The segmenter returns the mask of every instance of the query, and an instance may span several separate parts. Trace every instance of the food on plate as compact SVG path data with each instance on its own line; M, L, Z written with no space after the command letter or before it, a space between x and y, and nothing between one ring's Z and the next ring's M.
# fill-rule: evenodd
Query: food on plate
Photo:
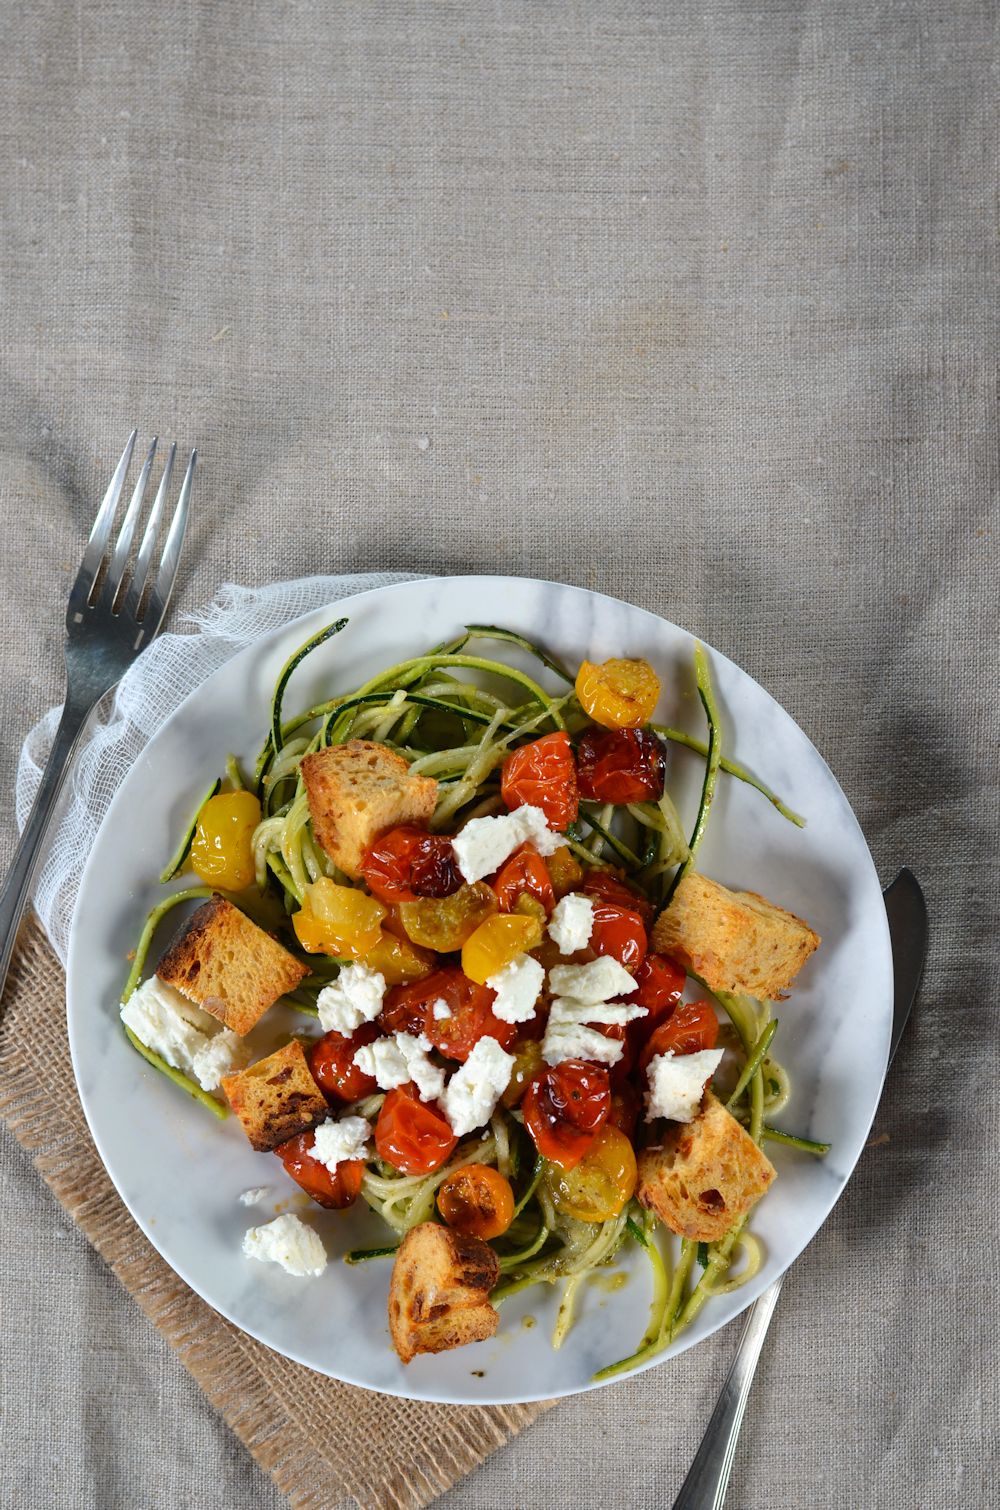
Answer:
M188 863L202 882L170 894L148 917L123 994L122 1021L137 1052L221 1118L231 1107L250 1144L316 1205L333 1214L362 1204L382 1216L394 1242L346 1253L350 1265L394 1257L388 1300L391 1338L403 1362L493 1336L506 1298L535 1285L561 1287L552 1345L565 1340L582 1286L633 1243L648 1257L654 1282L651 1321L639 1349L601 1374L617 1373L660 1353L718 1290L750 1279L763 1257L745 1223L776 1174L760 1145L772 1138L817 1155L826 1149L770 1125L789 1097L789 1076L773 1055L772 1000L785 992L820 940L806 922L753 892L731 890L694 869L721 772L750 785L792 822L801 822L753 775L725 756L706 653L695 646L695 684L708 724L708 741L652 720L669 672L634 656L582 664L577 675L512 631L475 625L450 642L288 717L284 697L297 666L344 627L338 620L290 657L274 690L267 738L249 778L234 757L209 790L161 879L172 880ZM246 1255L275 1261L297 1276L319 1275L327 1259L320 1238L289 1213L246 1234ZM671 746L700 752L705 764L698 807L682 822L671 794ZM192 901L200 904L144 981L153 934L168 911ZM517 652L508 662L474 652L484 638ZM526 654L536 656L545 685L520 668Z
M669 905L659 916L653 929L653 948L678 960L690 973L702 979L711 991L733 991L773 1001L785 992L819 943L819 936L800 918L751 891L734 891L693 872L680 882Z
M478 1237L465 1235L426 1221L411 1229L400 1244L393 1265L388 1306L390 1332L401 1361L408 1364L418 1353L435 1353L492 1337L498 1328L499 1314L488 1299L500 1276L499 1262L493 1249Z

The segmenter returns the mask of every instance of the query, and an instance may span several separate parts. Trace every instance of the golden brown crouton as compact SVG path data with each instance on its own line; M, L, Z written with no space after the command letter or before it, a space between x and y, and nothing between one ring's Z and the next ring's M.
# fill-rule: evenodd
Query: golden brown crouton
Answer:
M804 921L752 892L733 892L706 877L692 872L682 879L667 909L659 916L652 933L653 949L674 956L689 972L702 978L710 989L747 994L762 999L776 999L788 986L821 939Z
M265 1012L280 996L296 987L309 970L229 901L217 895L198 908L174 939L157 966L156 975L241 1036L247 1034Z
M462 1236L430 1221L414 1228L405 1236L396 1255L389 1293L388 1312L392 1341L404 1364L420 1353L435 1353L492 1337L496 1332L500 1316L487 1297L499 1278L499 1262L493 1250L479 1238Z
M348 877L359 878L364 853L374 838L385 829L407 823L426 822L433 814L437 799L437 783L434 779L410 775L406 760L385 746L368 740L352 740L304 757L300 766L316 838L333 861Z
M294 1041L242 1071L222 1078L222 1087L233 1110L240 1120L253 1147L261 1151L269 1150L302 1132L309 1131L328 1116L328 1104L312 1076L301 1043Z
M660 1143L648 1147L639 1155L637 1196L641 1204L652 1210L669 1229L690 1240L712 1242L724 1237L765 1192L777 1174L774 1167L732 1115L709 1090L700 1113L691 1123L667 1123Z

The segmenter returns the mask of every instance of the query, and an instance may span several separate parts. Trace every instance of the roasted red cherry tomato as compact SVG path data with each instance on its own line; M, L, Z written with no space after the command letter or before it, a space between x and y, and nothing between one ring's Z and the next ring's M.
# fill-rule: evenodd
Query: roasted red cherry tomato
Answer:
M386 993L377 1022L383 1033L389 1035L398 1032L404 1032L417 1036L424 1032L429 1005L433 998L428 996L424 988L431 975L419 980L390 988Z
M421 982L427 1005L423 1030L435 1048L449 1058L465 1062L481 1037L489 1036L496 1039L504 1049L509 1049L518 1031L518 1025L507 1023L496 1017L491 1010L495 992L485 986L472 981L458 967L444 967ZM435 1015L433 1008L440 1000L448 1010L448 1016Z
M636 1041L629 1030L634 1024L604 1024L592 1023L592 1028L606 1038L622 1044L623 1048L621 1058L613 1065L608 1066L612 1086L616 1088L626 1083L634 1066L638 1050ZM630 996L627 1001L633 1001Z
M608 955L614 958L627 969L634 973L642 963L647 951L647 937L642 918L637 912L610 902L599 902L594 905L594 917L589 947L598 956Z
M555 893L545 860L531 846L525 846L508 860L499 871L493 883L501 912L511 912L515 910L519 898L526 894L539 901L547 913L551 913L555 905Z
M274 1151L281 1160L287 1173L311 1198L323 1207L338 1209L349 1206L358 1196L365 1167L364 1160L353 1160L339 1164L333 1174L310 1153L314 1143L314 1134L307 1131L277 1146Z
M462 881L450 840L446 836L432 834L414 826L400 826L378 836L368 848L362 862L362 876L370 891L382 901L391 903L412 901L422 898L441 898L458 890Z
M507 807L512 810L523 805L537 806L543 811L550 827L559 830L567 828L578 817L578 794L575 762L568 735L560 729L517 749L505 759L501 772L501 795Z
M614 903L639 913L648 929L655 915L655 908L646 896L612 871L608 869L591 868L582 881L580 889L589 896Z
M607 1123L616 1127L626 1135L630 1140L634 1140L640 1109L640 1101L638 1093L631 1083L625 1083L615 1088L612 1093L611 1106Z
M658 736L646 730L592 728L583 735L577 746L578 793L583 799L615 804L623 804L657 800L663 795L665 775L665 748Z
M309 1052L309 1064L313 1077L328 1099L335 1103L349 1103L374 1093L378 1088L374 1078L366 1074L352 1062L357 1049L380 1036L380 1031L376 1023L363 1023L350 1038L333 1031L328 1032L315 1042Z
M679 1003L669 1018L656 1029L640 1054L640 1068L644 1073L651 1059L668 1051L680 1056L715 1048L719 1030L718 1020L710 1003L703 1000Z
M647 1008L647 1017L641 1020L647 1038L654 1028L672 1014L680 1001L686 979L685 969L670 957L648 952L635 974L637 990L628 998L630 1002Z
M406 1175L425 1175L437 1169L447 1160L458 1141L446 1119L437 1109L422 1102L413 1084L407 1084L388 1092L378 1117L374 1133L375 1148L380 1158Z
M531 1082L522 1101L524 1123L543 1157L565 1169L574 1168L591 1145L598 1130L607 1120L611 1105L610 1079L606 1068L577 1060L567 1060L544 1071Z

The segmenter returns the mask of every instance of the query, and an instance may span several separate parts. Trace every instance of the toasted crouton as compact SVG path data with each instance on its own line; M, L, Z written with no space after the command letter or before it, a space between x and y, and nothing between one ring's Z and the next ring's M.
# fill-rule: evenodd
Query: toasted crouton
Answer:
M222 1078L222 1087L233 1110L240 1120L253 1147L260 1151L269 1150L302 1132L309 1131L328 1116L328 1104L312 1076L301 1043L294 1041L242 1071Z
M316 838L333 861L348 877L359 878L364 853L374 838L385 829L407 823L424 822L432 816L437 802L437 782L431 778L411 776L406 760L385 746L368 740L353 740L304 757L300 767Z
M637 1196L641 1204L652 1210L669 1229L690 1240L712 1242L724 1237L765 1192L777 1174L774 1167L728 1110L708 1091L700 1115L689 1123L667 1123L660 1143L648 1147L639 1155Z
M651 940L656 951L674 956L691 973L703 979L710 989L747 994L765 1000L779 997L820 942L819 936L801 919L752 892L734 892L695 872L683 877L671 901L654 926Z
M388 1303L389 1324L393 1343L404 1364L420 1353L435 1353L492 1337L496 1332L500 1316L487 1297L499 1278L499 1262L493 1250L479 1238L463 1236L429 1221L412 1229L403 1239L395 1258Z
M156 975L241 1036L249 1032L263 1014L280 996L296 987L309 970L229 901L217 895L198 908L175 938L158 963Z

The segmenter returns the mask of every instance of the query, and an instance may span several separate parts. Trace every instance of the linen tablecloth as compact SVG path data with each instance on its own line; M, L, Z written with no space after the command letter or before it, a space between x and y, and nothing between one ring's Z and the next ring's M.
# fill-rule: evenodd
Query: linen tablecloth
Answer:
M934 929L925 987L857 1173L831 1221L790 1273L744 1427L730 1500L735 1507L931 1507L996 1503L997 1173L995 1160L997 747L996 7L976 0L767 0L767 4L391 3L41 3L0 13L3 139L0 653L6 788L27 726L60 695L63 604L99 494L131 424L199 446L202 460L176 610L202 605L223 578L255 583L322 570L502 571L557 578L614 593L680 622L737 660L777 696L825 753L858 813L884 880L907 861L926 885ZM5 1132L0 1147L4 1264L0 1501L27 1509L278 1507L284 1502L42 1185L28 1158ZM669 1505L694 1450L737 1340L735 1326L656 1372L562 1404L450 1493L448 1507ZM9 800L1 851L14 843Z

